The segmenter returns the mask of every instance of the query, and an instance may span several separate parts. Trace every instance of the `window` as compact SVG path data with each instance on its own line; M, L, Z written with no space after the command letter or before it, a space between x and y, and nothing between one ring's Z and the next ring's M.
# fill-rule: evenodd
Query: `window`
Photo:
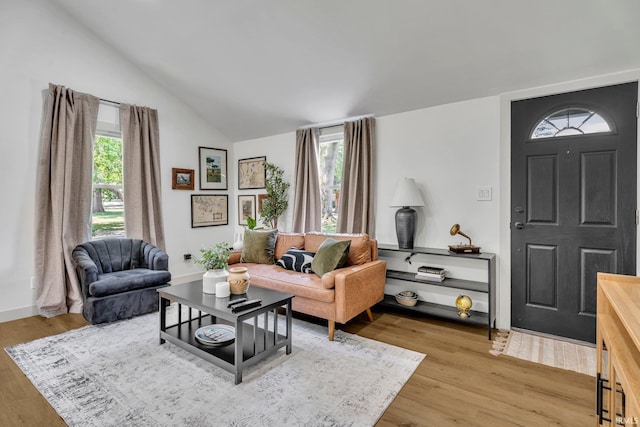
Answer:
M105 105L101 103L98 115L97 134L94 142L93 167L92 228L92 239L96 239L116 236L121 237L125 236L124 219L122 143L120 129L118 108L109 104Z
M322 232L336 232L337 222L339 214L339 202L343 165L344 135L343 125L327 128L320 129L319 140L319 171L321 190L321 208Z
M607 133L612 132L612 128L607 121L599 114L589 109L578 107L569 107L557 111L549 115L539 122L532 132L531 139L551 138L569 136L599 133Z

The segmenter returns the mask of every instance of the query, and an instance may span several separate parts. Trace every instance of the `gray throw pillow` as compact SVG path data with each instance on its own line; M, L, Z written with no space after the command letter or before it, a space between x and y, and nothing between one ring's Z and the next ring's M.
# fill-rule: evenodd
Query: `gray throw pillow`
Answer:
M274 264L274 251L278 229L266 231L245 230L244 237L244 242L240 262L247 263Z
M320 276L335 269L344 267L347 261L351 240L347 240L339 241L332 238L327 238L320 246L317 251L312 262L311 268L313 272Z

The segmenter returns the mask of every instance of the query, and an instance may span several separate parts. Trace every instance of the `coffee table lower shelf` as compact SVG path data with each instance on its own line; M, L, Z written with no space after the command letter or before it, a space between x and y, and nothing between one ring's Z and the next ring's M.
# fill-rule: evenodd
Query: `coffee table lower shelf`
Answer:
M292 316L291 302L293 295L267 289L257 288L249 289L245 295L247 299L261 300L261 305L236 312L229 305L230 298L218 298L214 295L203 293L202 280L171 286L158 289L160 310L159 343L170 342L235 375L235 384L242 382L243 369L260 361L284 347L288 356L292 351ZM195 338L195 333L198 329L213 324L227 325L235 328L235 341L225 346L212 346L204 345ZM168 324L167 311L172 302L177 303L177 321ZM284 327L277 322L281 316L278 311L284 307Z
M211 321L211 315L201 319L195 319L176 325L167 326L165 331L160 331L160 338L165 340L201 357L214 364L234 374L235 348L235 342L224 346L205 346L195 339L195 331L201 327L213 324L222 324L234 326L230 322L220 321ZM274 342L274 332L265 330L243 322L243 337L254 337L250 340L243 340L243 366L247 367L259 361L286 345L286 336L278 334ZM265 353L265 350L273 351Z

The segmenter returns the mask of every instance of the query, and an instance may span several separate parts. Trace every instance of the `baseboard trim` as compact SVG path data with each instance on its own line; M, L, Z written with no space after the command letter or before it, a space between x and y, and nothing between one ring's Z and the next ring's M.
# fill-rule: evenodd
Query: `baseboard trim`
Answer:
M4 311L0 311L0 323L30 317L36 315L40 315L37 306L33 305ZM170 284L175 285L182 284L202 279L203 272L196 272L178 276L173 276Z
M182 284L198 280L202 280L202 275L203 277L204 272L194 272L196 273L191 273L179 276L173 276L172 274L172 280L171 278L170 284L175 285Z
M34 306L28 306L20 308L3 311L0 311L0 323L5 322L11 321L33 316L39 314L37 306L33 305Z

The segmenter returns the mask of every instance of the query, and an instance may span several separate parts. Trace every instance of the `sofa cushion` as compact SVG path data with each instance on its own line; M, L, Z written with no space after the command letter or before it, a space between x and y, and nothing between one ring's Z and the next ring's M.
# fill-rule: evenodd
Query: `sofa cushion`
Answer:
M244 263L274 264L274 252L278 230L261 231L253 230L245 230L244 237L244 243L240 261Z
M339 233L331 234L315 232L310 232L305 234L304 250L312 252L316 252L324 240L330 237L338 241L350 240L351 242L346 266L356 265L360 265L372 260L371 249L371 241L367 233L359 234L341 234Z
M313 272L320 276L326 273L345 266L347 259L351 242L350 240L337 241L332 238L328 238L320 245L312 262L312 268Z
M280 259L290 248L294 247L298 249L304 249L304 243L305 237L304 233L287 233L279 232L277 236L275 250L274 255L275 259Z
M162 270L152 270L141 268L131 270L127 270L109 273L99 274L97 280L89 285L89 295L95 297L101 297L139 289L157 286L165 284L171 280L171 276L170 272Z
M315 253L304 251L293 247L278 259L275 264L285 269L309 274L312 273L311 266Z
M323 284L321 278L314 274L306 274L280 268L273 265L247 263L236 265L247 267L251 278L251 286L263 287L282 292L293 294L300 297L307 298L328 303L333 303L335 299L335 289L327 289Z

